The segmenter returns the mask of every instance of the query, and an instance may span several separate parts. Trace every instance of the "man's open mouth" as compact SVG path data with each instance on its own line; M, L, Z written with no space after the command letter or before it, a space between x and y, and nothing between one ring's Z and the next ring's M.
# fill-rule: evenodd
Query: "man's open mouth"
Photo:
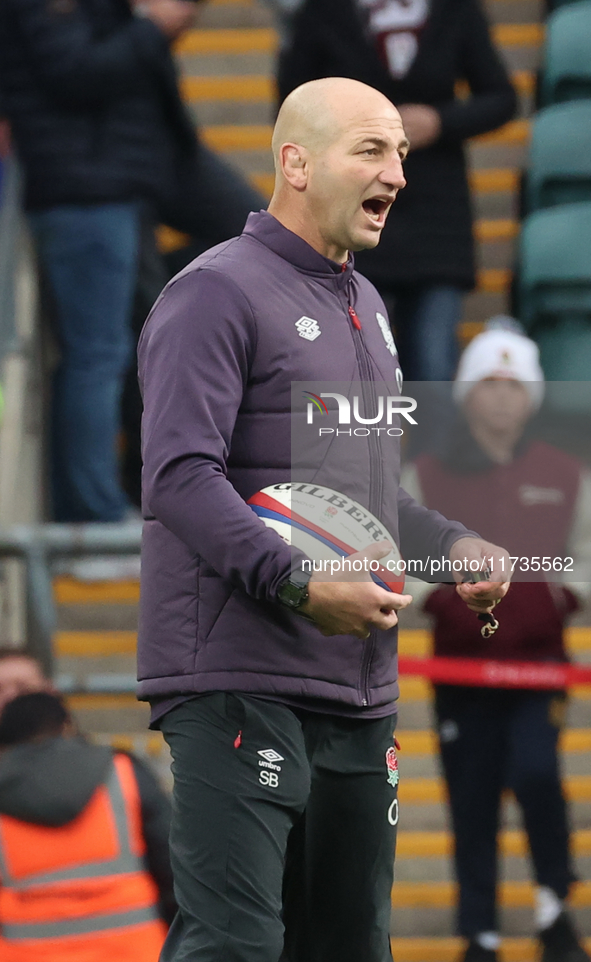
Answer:
M386 217L392 202L391 199L386 200L386 199L376 197L365 200L362 205L363 208L368 217L377 224L384 224Z

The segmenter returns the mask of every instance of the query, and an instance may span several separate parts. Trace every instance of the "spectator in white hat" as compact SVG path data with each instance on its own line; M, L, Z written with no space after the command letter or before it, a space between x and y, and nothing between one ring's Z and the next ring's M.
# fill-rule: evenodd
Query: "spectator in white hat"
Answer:
M536 344L518 332L512 319L500 318L469 344L460 361L452 392L461 418L445 453L420 456L403 474L402 485L419 501L463 522L489 540L506 545L516 562L513 585L503 604L498 630L489 638L481 637L480 624L458 601L453 585L440 584L429 594L423 606L433 619L435 656L519 662L566 662L563 628L570 613L576 609L591 580L591 479L578 460L529 436L528 424L544 398L544 382ZM496 962L500 939L496 900L498 836L502 790L511 788L522 811L536 882L535 929L542 948L541 962L589 962L564 906L574 875L570 859L567 809L559 772L558 737L565 713L566 691L477 687L464 684L460 673L457 684L435 685L435 712L455 839L454 865L459 886L458 931L467 941L463 962ZM556 569L573 568L567 577Z

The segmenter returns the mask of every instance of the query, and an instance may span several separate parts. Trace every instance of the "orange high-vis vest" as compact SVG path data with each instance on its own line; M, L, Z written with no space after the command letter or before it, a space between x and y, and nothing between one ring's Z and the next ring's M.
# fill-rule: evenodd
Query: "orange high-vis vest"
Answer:
M131 761L126 755L116 755L108 779L96 790L88 804L78 817L62 827L46 827L18 820L8 816L0 816L0 962L157 962L167 929L158 914L158 888L144 865L145 843L142 833L140 797Z

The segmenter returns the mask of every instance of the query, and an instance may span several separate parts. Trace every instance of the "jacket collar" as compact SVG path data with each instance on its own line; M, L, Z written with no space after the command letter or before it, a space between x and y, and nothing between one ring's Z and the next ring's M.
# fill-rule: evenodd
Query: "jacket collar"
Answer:
M351 253L344 267L320 254L303 239L285 227L272 215L263 210L249 214L243 233L251 236L289 262L301 272L336 281L337 287L342 290L350 280L354 270L354 259Z

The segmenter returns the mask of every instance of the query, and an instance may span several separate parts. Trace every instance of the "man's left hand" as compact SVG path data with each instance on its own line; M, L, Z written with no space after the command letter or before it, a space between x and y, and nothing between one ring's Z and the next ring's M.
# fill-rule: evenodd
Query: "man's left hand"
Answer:
M508 552L501 547L477 538L462 538L453 544L449 554L453 572L457 585L456 591L469 608L478 613L491 612L495 606L506 594L509 588L511 567L511 562ZM461 582L471 571L475 573L489 570L491 580L475 582ZM460 570L453 570L454 566L460 568L459 561L463 562Z

